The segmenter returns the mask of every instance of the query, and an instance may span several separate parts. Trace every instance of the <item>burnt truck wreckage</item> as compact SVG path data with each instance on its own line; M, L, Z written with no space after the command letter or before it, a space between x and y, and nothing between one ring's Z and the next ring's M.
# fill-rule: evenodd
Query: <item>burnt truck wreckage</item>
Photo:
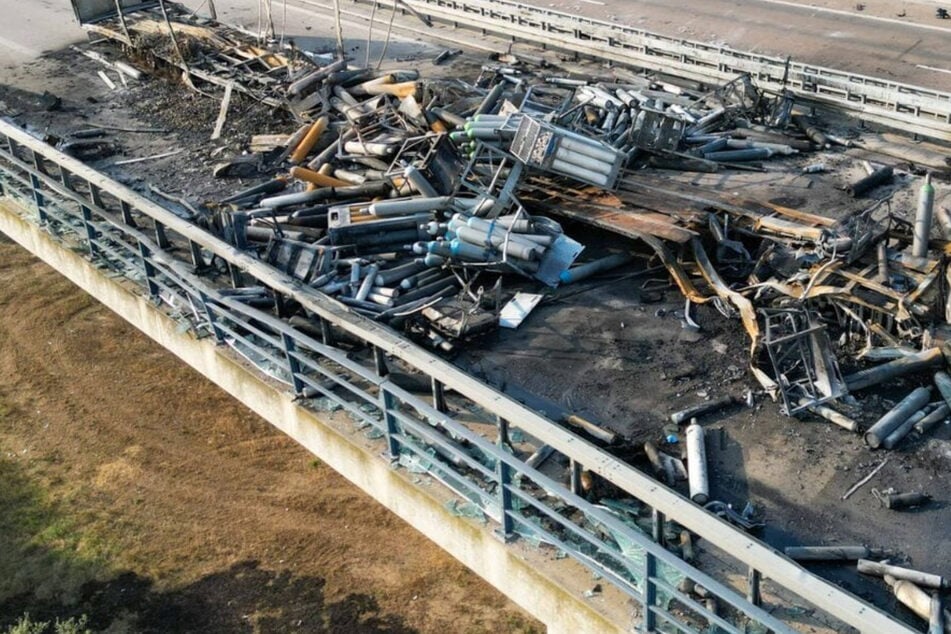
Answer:
M429 78L417 68L349 59L341 48L325 54L263 41L171 2L117 3L91 16L73 2L90 33L114 41L129 57L120 61L82 49L103 64L102 80L114 87L151 73L180 75L186 87L222 101L214 135L222 132L235 93L288 122L283 133L251 135L245 154L220 158L212 173L223 182L251 179L255 183L204 202L180 200L177 210L188 221L354 312L447 356L478 345L497 327L518 328L535 308L600 275L665 270L685 301L680 320L684 331L703 332L696 307L708 305L744 329L754 386L741 394L715 395L670 414L671 423L647 442L632 443L620 434L566 411L560 421L610 452L627 457L714 514L747 531L758 531L764 523L751 506L740 512L709 495L704 417L771 398L785 416L827 420L845 432L862 433L868 448L890 451L911 436L925 436L951 417L951 329L950 211L935 198L951 167L939 159L905 169L864 161L864 174L841 183L852 204L823 216L773 202L742 199L711 188L677 189L651 176L663 171L701 174L766 173L774 161L812 180L833 171L822 157L862 145L861 135L846 136L790 91L766 92L747 73L714 87L648 74L600 79L564 72L530 56L509 52L490 56L469 78ZM899 601L924 619L942 620L925 588L946 588L943 578L868 560L882 554L864 546L786 549L798 561L858 560L858 571L883 577ZM232 276L229 300L270 314L318 338L329 339L325 324L300 304L262 284L248 286L225 260L197 258L206 272ZM87 131L53 141L62 152L91 163L115 150L99 133ZM884 508L899 510L927 505L940 491L873 490ZM617 504L590 473L570 467L571 491L610 508ZM893 405L864 407L869 390L903 377L916 379ZM896 191L917 189L917 208L911 220L897 210ZM619 236L606 247L574 231L587 225ZM683 530L670 549L691 560L691 534ZM539 468L553 452L540 446L526 462ZM437 66L457 56L449 49L431 61ZM703 587L682 591L701 602Z

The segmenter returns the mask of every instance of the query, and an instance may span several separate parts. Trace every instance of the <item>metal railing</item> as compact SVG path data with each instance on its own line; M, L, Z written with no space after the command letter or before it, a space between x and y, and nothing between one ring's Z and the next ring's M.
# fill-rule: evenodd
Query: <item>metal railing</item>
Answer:
M697 81L708 85L733 79L740 73L749 73L761 88L775 93L787 88L807 103L829 106L861 116L863 120L942 140L951 141L951 93L795 61L761 54L658 34L632 27L505 0L398 0L417 12L441 23L497 35L512 40L521 40L560 50ZM328 9L326 1L296 0L300 4ZM377 0L350 0L354 4L371 4ZM398 4L393 0L383 0L382 5Z
M914 632L891 617L817 577L616 458L383 327L349 312L342 306L85 165L61 153L13 125L0 120L0 174L4 195L22 200L36 210L36 221L51 233L84 249L93 261L139 284L149 296L167 305L200 336L211 336L251 360L259 369L291 386L303 405L315 406L320 398L344 409L355 423L383 442L390 460L409 469L427 473L463 497L465 506L490 519L504 539L519 536L552 546L603 576L636 604L642 630L696 632L709 625L729 633L744 632L751 621L772 632L791 632L800 607L811 606L838 631ZM622 500L591 502L527 464L512 449L517 431L537 445L547 444L570 459L573 469L584 466L624 492ZM665 519L681 525L741 566L701 571L662 546ZM313 319L313 328L302 329L239 300L231 287L271 289L277 306L293 298ZM432 400L405 391L387 377L387 365L399 364L432 382ZM719 600L721 610L714 611L685 592L684 579L703 587ZM347 354L333 342L345 333L364 342L366 355ZM765 600L774 614L760 606L760 580L770 580ZM738 591L738 578L751 582L745 593Z

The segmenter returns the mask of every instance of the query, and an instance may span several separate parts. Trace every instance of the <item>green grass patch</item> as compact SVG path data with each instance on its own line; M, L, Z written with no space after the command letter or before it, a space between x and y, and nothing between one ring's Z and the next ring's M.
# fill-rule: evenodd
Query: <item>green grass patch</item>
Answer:
M102 541L84 533L75 519L82 510L67 509L53 500L50 495L28 477L18 463L5 457L0 457L0 533L0 605L12 598L31 592L42 601L58 600L67 605L74 602L83 583L97 577L105 567L107 548ZM7 455L0 446L0 455Z

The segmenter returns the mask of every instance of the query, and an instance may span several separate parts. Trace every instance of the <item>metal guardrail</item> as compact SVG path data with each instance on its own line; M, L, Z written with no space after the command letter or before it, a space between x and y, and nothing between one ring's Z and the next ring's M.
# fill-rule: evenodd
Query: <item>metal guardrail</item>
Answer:
M732 634L746 631L750 621L771 632L788 633L799 619L795 609L809 603L840 631L912 633L912 629L812 574L626 464L374 322L361 317L89 167L61 153L9 123L0 121L0 181L3 195L24 200L37 211L37 221L53 234L80 244L94 261L138 283L150 296L175 308L198 334L229 345L271 375L289 383L305 405L318 394L343 409L385 443L390 460L431 474L496 523L501 537L524 536L551 545L603 576L638 605L642 631L698 632L706 623ZM635 501L620 505L593 504L525 463L508 448L515 430L553 448L617 486ZM711 546L746 564L751 585L745 597L734 587L738 575L725 570L705 573L672 554L650 535L662 536L665 517L692 531ZM270 314L246 305L229 294L228 279L232 286L257 285L271 289L279 298L294 299L313 316L321 341ZM386 375L387 353L433 383L433 403L396 386ZM492 427L495 441L487 440L473 424L452 416L444 405L446 388L454 401ZM725 608L717 614L682 591L679 581L687 578L707 589ZM373 353L357 360L332 344L342 331L361 339ZM772 615L758 604L760 578L769 579L768 599Z
M749 73L764 90L775 92L787 88L807 102L834 107L860 116L863 120L946 141L951 141L951 93L794 61L787 64L786 59L657 34L632 27L505 0L398 0L383 0L382 5L406 4L420 14L442 23L529 42L582 55L672 75L708 84L730 80L740 73ZM325 3L311 0L296 0L301 3L326 8ZM350 0L354 4L371 4L377 0Z

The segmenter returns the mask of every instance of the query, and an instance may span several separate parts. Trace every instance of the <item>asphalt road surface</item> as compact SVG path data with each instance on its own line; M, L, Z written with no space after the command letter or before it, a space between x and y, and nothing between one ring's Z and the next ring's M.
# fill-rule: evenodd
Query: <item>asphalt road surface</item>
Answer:
M951 22L934 18L935 2L893 2L886 0L866 0L858 12L856 3L844 0L817 0L809 5L781 0L636 0L521 0L529 4L621 23L668 35L727 45L738 49L782 56L790 55L796 60L951 92ZM15 66L41 54L84 39L67 0L0 0L4 20L0 30L0 69ZM259 3L254 0L217 0L221 19L255 27ZM304 28L307 12L291 6L288 18L289 33ZM276 24L281 20L282 1L271 0ZM195 7L202 1L190 0L184 4Z
M520 0L527 4L619 23L666 35L710 43L717 43L741 50L785 57L790 54L794 60L951 92L951 20L935 19L935 2L887 2L872 0L864 3L862 11L856 11L857 2L841 0L818 0L814 3L787 2L782 0L636 0Z

